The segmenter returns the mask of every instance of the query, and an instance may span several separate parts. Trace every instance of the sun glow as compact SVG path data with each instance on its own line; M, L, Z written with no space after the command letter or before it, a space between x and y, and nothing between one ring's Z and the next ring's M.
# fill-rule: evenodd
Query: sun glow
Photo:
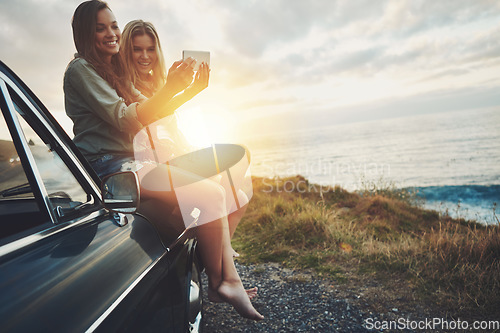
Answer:
M197 147L207 147L214 143L228 143L231 139L233 120L229 112L216 108L203 109L200 107L193 107L195 108L185 109L177 113L178 121L178 126L180 130L184 135L190 144Z

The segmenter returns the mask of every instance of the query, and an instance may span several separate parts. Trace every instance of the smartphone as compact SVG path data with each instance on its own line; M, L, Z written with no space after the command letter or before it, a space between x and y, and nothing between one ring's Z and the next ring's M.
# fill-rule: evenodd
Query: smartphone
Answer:
M184 60L190 57L195 59L196 61L195 65L194 66L194 71L197 71L201 63L204 62L208 65L210 65L210 52L206 51L198 51L184 50L183 53L183 60Z

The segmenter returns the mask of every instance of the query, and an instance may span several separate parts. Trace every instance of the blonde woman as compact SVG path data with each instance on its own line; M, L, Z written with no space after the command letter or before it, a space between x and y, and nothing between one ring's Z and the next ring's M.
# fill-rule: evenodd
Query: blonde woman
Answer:
M144 96L149 97L153 96L155 92L165 84L166 80L166 70L162 51L159 38L155 29L151 23L140 20L135 20L130 22L126 25L122 34L122 55L125 61L125 67L134 86L141 91Z
M125 68L134 86L145 96L149 98L155 94L165 83L167 79L163 53L158 35L156 30L152 23L141 20L134 20L125 25L122 36L122 51L121 53L125 63ZM208 86L208 80L200 80L204 69L208 71L208 65L204 64L197 73L194 82L180 94L176 96L173 101L176 108L192 98ZM169 107L172 108L172 103Z
M155 92L165 84L166 78L164 61L164 57L159 38L156 30L152 23L141 20L135 20L126 24L122 36L122 56L131 81L138 90L147 97L153 96ZM171 144L163 148L172 151L182 151L188 144L184 137L177 127L175 116L171 116L166 120L162 120L163 123L168 123ZM173 98L169 104L171 109L176 109L207 87L202 83L195 83ZM239 222L247 209L247 204L228 216L230 235L232 237ZM156 131L154 126L149 126L147 130L150 138L156 142L161 141L156 138ZM239 254L233 250L233 256L237 257ZM248 198L244 198L240 201L248 202ZM240 194L239 199L245 195Z

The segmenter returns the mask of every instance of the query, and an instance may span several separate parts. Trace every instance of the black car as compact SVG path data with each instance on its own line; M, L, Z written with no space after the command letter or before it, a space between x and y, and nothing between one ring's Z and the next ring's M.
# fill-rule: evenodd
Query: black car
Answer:
M0 119L0 331L5 332L80 332L84 331L121 332L195 332L199 330L201 319L201 297L200 266L196 251L196 240L184 230L151 221L136 211L139 199L136 174L130 172L111 175L101 181L66 133L34 94L6 65L0 62L0 104L2 115Z

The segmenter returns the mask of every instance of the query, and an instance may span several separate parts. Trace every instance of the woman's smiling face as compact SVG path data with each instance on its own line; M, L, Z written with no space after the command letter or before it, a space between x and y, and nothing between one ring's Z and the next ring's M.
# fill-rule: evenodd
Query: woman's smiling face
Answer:
M137 71L143 80L147 78L147 76L153 68L156 63L157 59L156 49L154 40L147 34L133 36L132 42L133 46L132 53L132 59L135 67Z
M121 33L115 18L113 14L109 9L106 8L101 10L97 13L97 19L95 39L96 47L97 52L102 56L103 56L105 61L109 63L111 62L111 57L119 52L120 45Z

